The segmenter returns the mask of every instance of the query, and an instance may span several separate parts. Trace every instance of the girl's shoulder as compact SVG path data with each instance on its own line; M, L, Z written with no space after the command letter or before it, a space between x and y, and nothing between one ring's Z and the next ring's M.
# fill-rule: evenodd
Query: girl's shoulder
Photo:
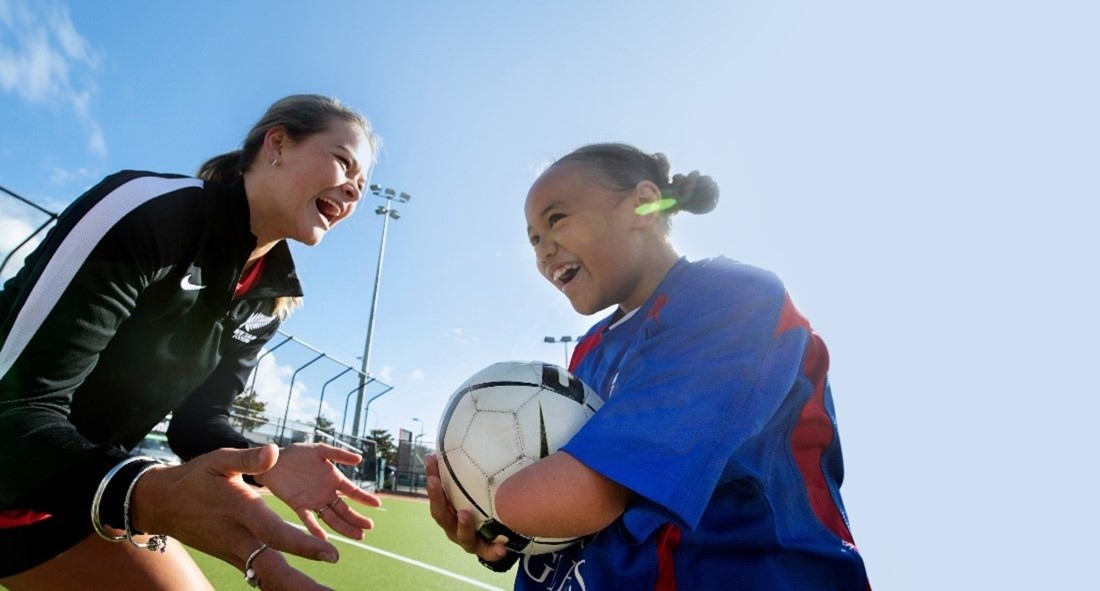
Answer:
M771 271L722 256L685 262L685 267L679 282L683 288L707 297L721 298L715 301L734 299L768 297L781 299L785 298L785 288L779 277Z

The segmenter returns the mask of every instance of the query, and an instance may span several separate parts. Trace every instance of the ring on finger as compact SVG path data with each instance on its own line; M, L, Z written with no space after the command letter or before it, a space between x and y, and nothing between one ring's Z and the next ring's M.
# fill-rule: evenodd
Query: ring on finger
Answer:
M253 567L253 563L259 554L268 548L267 543L262 543L260 547L259 547L250 554L246 560L245 565L245 578L246 582L250 587L257 588L261 588L261 582Z
M335 504L340 500L338 497L337 499L318 510L315 513L316 516L320 517L324 512L335 508Z

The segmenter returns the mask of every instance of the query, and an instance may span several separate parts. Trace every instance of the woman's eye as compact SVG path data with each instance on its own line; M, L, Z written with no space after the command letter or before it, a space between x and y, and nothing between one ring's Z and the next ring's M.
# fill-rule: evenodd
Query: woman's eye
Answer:
M538 235L530 235L529 237L529 241L532 246L537 246L539 243L540 239Z
M336 156L337 159L346 170L350 167L350 162L345 158L340 156Z
M563 214L553 214L549 216L547 221L550 228L552 228L556 223L567 217Z

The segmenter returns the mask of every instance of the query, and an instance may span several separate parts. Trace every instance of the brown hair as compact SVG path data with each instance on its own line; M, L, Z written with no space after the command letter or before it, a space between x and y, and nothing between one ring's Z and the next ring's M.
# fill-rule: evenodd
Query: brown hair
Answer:
M271 128L282 127L293 141L300 141L314 134L326 131L334 120L348 121L361 127L371 149L371 162L363 164L368 173L373 165L382 141L372 130L369 121L362 115L333 98L311 94L290 95L273 103L247 134L241 148L210 158L201 165L196 176L204 180L225 183L230 182L249 168L262 147L265 135Z

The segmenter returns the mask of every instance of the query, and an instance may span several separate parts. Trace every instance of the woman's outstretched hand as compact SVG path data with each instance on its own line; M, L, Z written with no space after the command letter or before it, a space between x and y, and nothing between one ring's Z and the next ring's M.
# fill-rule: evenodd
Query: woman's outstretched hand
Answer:
M274 467L269 471L257 476L256 481L269 489L295 511L311 533L321 539L327 539L325 532L318 523L318 517L343 536L358 540L363 538L364 531L373 527L373 521L356 511L345 501L348 499L369 507L377 507L381 505L379 498L358 487L336 468L334 464L356 465L363 460L359 454L320 443L307 444L294 444L282 450Z
M154 469L138 480L132 496L132 517L135 528L152 533L165 534L186 545L216 557L243 570L249 556L265 543L270 547L256 555L251 566L265 591L320 591L326 589L288 564L281 551L309 559L335 563L339 556L337 548L325 540L308 534L288 523L268 507L255 489L243 481L240 476L265 474L276 465L281 453L274 445L245 450L222 449L207 453L179 466Z

